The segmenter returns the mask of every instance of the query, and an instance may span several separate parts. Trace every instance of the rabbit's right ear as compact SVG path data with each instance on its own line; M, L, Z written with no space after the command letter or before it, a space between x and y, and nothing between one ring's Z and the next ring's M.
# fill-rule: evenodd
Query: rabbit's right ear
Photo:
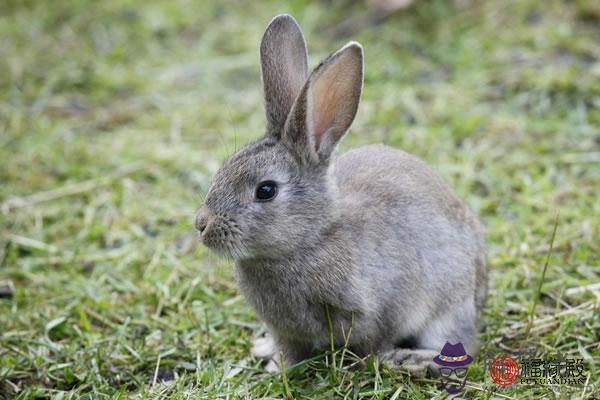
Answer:
M302 88L308 76L306 44L301 30L295 19L286 13L275 17L268 26L262 38L260 49L262 76L264 89L267 123L267 134L280 138L286 119L295 100Z
M283 133L282 142L298 156L299 161L309 164L328 164L330 157L336 146L350 127L356 115L362 90L363 76L363 53L362 46L356 42L349 43L325 59L311 74L294 104L286 122Z

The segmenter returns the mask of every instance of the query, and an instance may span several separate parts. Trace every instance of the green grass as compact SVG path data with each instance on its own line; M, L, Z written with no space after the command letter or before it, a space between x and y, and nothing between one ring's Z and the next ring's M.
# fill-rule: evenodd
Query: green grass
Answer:
M191 222L213 174L227 154L263 133L264 123L258 62L258 41L269 19L279 12L291 12L305 29L313 64L351 38L365 45L365 91L357 119L340 151L368 143L384 142L416 154L439 170L485 221L488 231L491 289L481 334L482 352L470 369L466 398L598 398L600 387L600 240L600 9L596 1L480 0L462 7L443 0L418 0L413 7L349 37L333 38L327 28L365 14L362 2L238 2L91 0L24 1L8 0L0 8L0 397L112 398L140 397L357 399L444 398L433 380L420 380L380 366L375 359L357 360L344 350L312 359L277 376L264 373L259 362L248 354L252 339L264 329L238 292L229 263L196 246ZM506 354L525 345L543 353L584 359L589 389L516 386L501 389L485 373L484 354ZM557 213L560 221L543 284L538 292ZM535 311L530 330L528 321L530 309Z

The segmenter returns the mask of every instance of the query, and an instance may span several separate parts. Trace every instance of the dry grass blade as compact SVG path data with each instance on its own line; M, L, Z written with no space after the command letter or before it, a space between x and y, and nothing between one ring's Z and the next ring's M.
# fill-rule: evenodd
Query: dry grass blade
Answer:
M556 216L552 234L548 251L545 263L541 273L540 279L530 308L527 327L526 328L524 336L524 343L526 343L529 337L530 332L533 324L535 309L540 299L541 294L541 290L543 285L553 248L559 221L559 215L557 214Z

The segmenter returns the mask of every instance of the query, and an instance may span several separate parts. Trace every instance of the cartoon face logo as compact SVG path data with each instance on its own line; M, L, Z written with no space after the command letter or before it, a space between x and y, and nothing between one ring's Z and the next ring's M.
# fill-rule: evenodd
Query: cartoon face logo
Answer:
M468 365L474 360L471 356L467 354L462 343L452 344L446 342L439 355L433 358L433 361L440 366L438 370L440 374L440 390L445 389L449 394L454 395L461 391L464 387L466 383L467 371Z

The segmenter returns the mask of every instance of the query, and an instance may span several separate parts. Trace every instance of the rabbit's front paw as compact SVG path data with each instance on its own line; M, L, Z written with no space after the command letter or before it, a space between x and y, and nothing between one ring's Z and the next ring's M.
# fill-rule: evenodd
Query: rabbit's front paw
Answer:
M266 371L270 373L275 374L280 372L280 367L278 363L273 359L272 359L266 364L265 369Z
M433 358L439 353L434 350L422 349L410 349L398 348L383 353L379 355L381 362L391 368L400 368L409 372L411 375L419 377L425 377L428 369L433 375L437 375L437 365L433 362Z
M251 354L256 357L262 359L267 360L273 358L277 352L277 347L273 338L268 332L264 337L261 337L254 340L252 349L251 350Z

